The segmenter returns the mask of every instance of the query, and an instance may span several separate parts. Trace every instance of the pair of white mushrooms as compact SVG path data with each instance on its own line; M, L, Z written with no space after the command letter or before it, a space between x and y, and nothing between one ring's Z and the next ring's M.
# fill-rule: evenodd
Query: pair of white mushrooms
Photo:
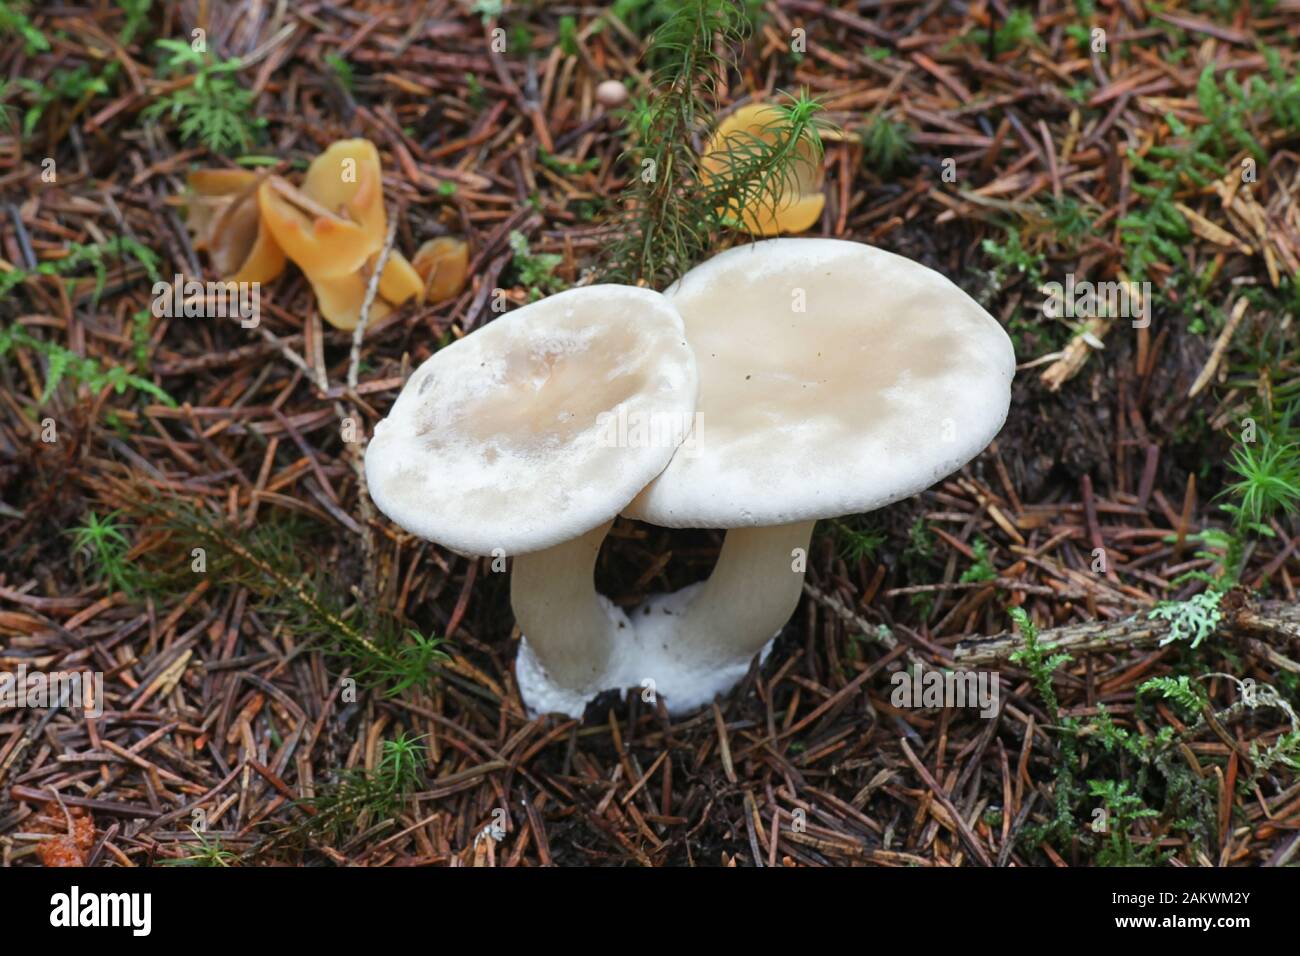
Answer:
M1006 418L1015 363L1010 341L998 322L944 276L910 260L864 244L828 239L782 238L730 249L689 272L663 294L617 284L576 288L511 312L436 353L413 374L369 445L365 461L370 494L399 526L465 555L513 555L512 605L523 636L515 673L529 712L580 716L588 702L607 688L652 687L672 714L696 708L733 686L789 619L800 598L806 555L815 521L875 509L919 492L961 467L992 441ZM728 529L716 567L707 581L647 601L627 614L595 591L592 573L601 543L618 514L663 526Z

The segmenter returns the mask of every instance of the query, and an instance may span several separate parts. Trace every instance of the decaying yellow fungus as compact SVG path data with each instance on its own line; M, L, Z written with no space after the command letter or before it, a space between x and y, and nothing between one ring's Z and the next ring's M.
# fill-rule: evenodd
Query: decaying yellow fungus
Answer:
M286 256L263 222L257 202L258 174L250 171L227 169L198 170L188 176L187 220L194 237L195 248L208 254L216 271L228 282L270 282L284 270Z
M303 271L316 293L323 317L335 327L352 330L358 323L368 281L385 240L388 225L383 195L382 170L377 150L368 140L355 139L336 142L311 163L300 189L274 176L259 189L259 201L265 221L288 255ZM411 264L397 251L390 251L369 316L376 319L404 301L422 298L423 283Z
M424 282L412 263L394 249L389 256L379 280L378 294L391 303L399 304L413 298L421 302L424 298ZM368 261L365 272L367 276L372 273L378 256Z
M354 329L358 323L367 287L388 233L379 151L366 139L350 139L334 143L312 161L300 187L279 176L224 169L199 170L189 176L188 219L198 249L208 252L215 268L227 281L268 282L283 271L286 257L300 267L316 294L323 318L340 329ZM382 317L395 306L412 299L423 300L428 280L400 252L390 249L371 309L370 318Z
M276 240L287 255L308 277L335 278L357 272L379 249L383 241L382 234L376 242L371 234L358 223L323 206L303 191L280 177L271 176L258 189L258 201L263 219Z
M359 271L339 277L330 278L307 276L315 294L322 317L332 325L338 328L348 330L354 329L359 322L368 279ZM371 305L369 316L370 321L382 318L391 310L390 304L380 295L376 295Z
M824 206L822 189L823 173L817 148L811 140L805 138L796 143L798 157L780 191L769 189L754 201L745 203L745 209L733 208L727 212L739 227L754 235L770 236L806 231L818 221ZM781 114L769 104L749 104L737 110L721 122L708 143L701 159L702 175L706 183L733 164L740 162L756 141L775 142Z
M331 212L357 224L376 250L382 246L386 230L386 215L383 193L382 170L377 148L369 141L362 138L335 142L312 161L304 177L302 192Z
M455 297L463 289L468 277L469 252L468 245L462 240L449 237L440 237L424 242L417 251L412 261L413 268L419 275L426 299L432 303Z
M354 329L359 321L366 290L378 258L378 253L363 265L361 269L341 277L325 278L308 274L308 278L316 295L322 316L335 327L348 330ZM376 294L368 314L371 321L384 317L397 305L414 298L422 301L422 282L412 266L401 254L393 251L389 256L379 280Z

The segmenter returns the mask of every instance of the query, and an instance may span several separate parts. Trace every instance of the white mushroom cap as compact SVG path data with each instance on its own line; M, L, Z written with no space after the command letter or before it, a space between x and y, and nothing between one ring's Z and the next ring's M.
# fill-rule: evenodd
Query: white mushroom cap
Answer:
M369 491L378 507L407 530L466 554L527 553L574 539L613 518L666 465L677 445L672 441L617 441L635 433L610 422L689 422L697 397L697 373L679 315L665 297L651 290L617 285L598 285L569 290L511 312L436 353L412 374L386 419L377 424L365 458Z
M913 495L961 467L989 444L1007 417L1015 361L1010 339L995 319L943 275L906 258L864 244L820 238L781 238L730 249L690 271L666 293L683 317L701 376L696 429L664 471L623 513L664 527L765 527L868 511Z

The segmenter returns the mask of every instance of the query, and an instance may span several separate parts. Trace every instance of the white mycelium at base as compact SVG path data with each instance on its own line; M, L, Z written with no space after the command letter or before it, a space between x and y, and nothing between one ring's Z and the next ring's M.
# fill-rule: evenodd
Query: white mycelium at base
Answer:
M633 688L641 695L652 689L656 698L662 698L669 713L677 715L705 705L732 688L745 676L751 663L751 657L720 663L705 663L692 653L691 643L683 640L677 624L682 611L703 586L703 581L672 593L652 596L629 616L602 595L598 597L611 619L611 651L605 675L589 693L580 693L558 686L548 676L523 636L516 661L516 675L520 692L531 716L553 712L580 719L587 705L603 690ZM770 639L760 652L760 662L765 660L773 645Z

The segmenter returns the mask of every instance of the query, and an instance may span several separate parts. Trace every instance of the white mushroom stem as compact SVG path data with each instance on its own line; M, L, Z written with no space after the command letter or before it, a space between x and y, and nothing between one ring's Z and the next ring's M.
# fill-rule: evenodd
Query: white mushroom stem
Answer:
M607 672L612 643L612 629L617 626L594 589L594 566L601 545L613 521L605 523L577 538L544 550L515 557L512 572L511 599L515 617L531 651L556 686L578 694L593 693L604 689L601 683Z
M751 660L791 618L800 598L814 520L770 527L738 528L728 531L714 571L682 611L674 628L696 665L704 669Z
M609 522L576 539L545 550L516 557L512 577L512 605L524 639L515 663L519 689L531 714L558 712L580 718L590 700L603 690L633 687L664 694L669 713L683 713L705 704L743 679L753 657L761 652L793 614L801 594L813 521L770 527L729 530L712 575L705 581L670 594L651 597L629 617L594 590L594 565Z

